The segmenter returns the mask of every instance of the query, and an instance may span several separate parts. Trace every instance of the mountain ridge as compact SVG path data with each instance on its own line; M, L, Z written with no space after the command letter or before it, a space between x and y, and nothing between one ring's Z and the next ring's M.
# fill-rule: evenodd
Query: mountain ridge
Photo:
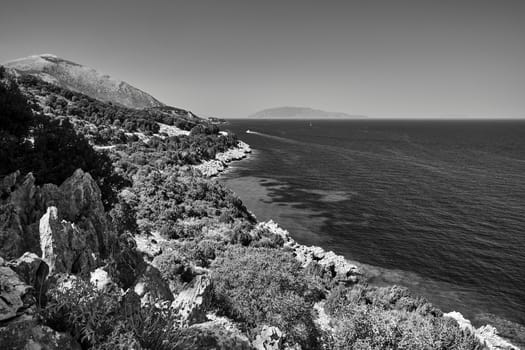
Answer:
M353 115L341 112L332 112L306 107L286 106L278 107L265 109L250 115L249 118L268 119L353 119L366 117L361 115Z
M151 95L125 82L114 78L95 69L57 56L52 54L41 54L26 57L6 62L3 65L15 73L15 75L30 75L35 76L49 83L78 92L82 93L93 98L106 102L111 102L131 108L140 109L166 106Z

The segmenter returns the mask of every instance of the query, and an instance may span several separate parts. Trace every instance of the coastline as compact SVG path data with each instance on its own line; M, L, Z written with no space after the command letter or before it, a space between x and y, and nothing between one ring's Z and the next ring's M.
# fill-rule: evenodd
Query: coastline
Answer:
M225 171L228 166L232 161L236 161L241 160L247 157L252 151L249 145L242 141L238 141L237 147L231 148L227 151L216 154L215 158L211 160L206 161L198 165L194 166L194 168L200 171L204 177L214 177Z
M353 283L361 281L367 282L368 277L358 266L365 264L347 259L343 256L337 254L332 251L325 251L325 249L316 245L303 245L296 242L289 231L280 227L272 218L266 221L258 222L257 226L264 227L274 233L283 237L285 242L284 246L291 250L302 265L306 266L310 261L314 260L318 262L322 261L325 267L335 269L338 275ZM481 343L485 345L486 349L497 349L520 350L520 348L511 343L511 339L505 338L498 335L498 330L490 324L482 325L477 328L459 312L452 310L449 312L443 313L443 317L452 319L464 330L470 332L475 335ZM243 141L239 141L238 147L229 150L218 154L214 160L211 160L194 167L200 170L205 177L216 177L225 171L231 162L246 159L252 151L249 145Z

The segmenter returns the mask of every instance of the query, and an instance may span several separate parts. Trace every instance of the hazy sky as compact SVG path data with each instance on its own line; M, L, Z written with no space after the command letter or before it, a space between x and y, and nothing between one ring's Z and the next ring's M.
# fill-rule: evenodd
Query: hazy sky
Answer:
M265 108L281 106L305 106L333 111L378 116L468 115L473 116L525 116L525 0L432 0L287 1L283 0L237 1L68 0L3 0L0 6L0 62L39 53L51 53L95 68L147 91L163 102L209 116L242 117Z

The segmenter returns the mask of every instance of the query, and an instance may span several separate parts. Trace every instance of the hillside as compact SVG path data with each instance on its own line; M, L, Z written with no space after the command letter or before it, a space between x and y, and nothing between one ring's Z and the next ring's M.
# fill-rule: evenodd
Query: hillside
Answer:
M92 68L69 61L50 54L43 54L23 58L11 61L4 64L5 67L15 70L18 74L25 75L33 75L47 82L75 91L79 92L91 97L102 101L115 103L126 107L139 109L153 107L161 107L163 104L147 93L122 81L115 79L108 75L105 75Z
M461 326L426 300L396 286L375 287L367 285L357 268L342 257L321 248L302 246L273 221L259 222L234 193L207 176L201 166L207 162L224 163L243 156L230 151L245 149L235 136L210 122L170 107L136 110L103 102L34 77L5 78L0 71L0 349L157 349L164 350L203 349L237 350L318 349L433 349L480 350L480 341L499 340L494 329L475 329L464 320ZM497 349L516 349L506 345Z
M335 112L330 112L304 107L278 107L263 110L253 114L249 116L249 118L268 119L350 119L361 118L364 116L345 114L347 113Z

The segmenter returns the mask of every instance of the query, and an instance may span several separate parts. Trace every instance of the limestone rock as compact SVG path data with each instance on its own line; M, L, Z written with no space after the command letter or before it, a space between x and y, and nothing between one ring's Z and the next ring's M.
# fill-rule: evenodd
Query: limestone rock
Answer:
M22 254L27 251L40 255L39 228L39 220L50 206L57 207L62 218L77 225L81 230L91 231L96 234L99 254L104 258L108 255L109 242L112 238L111 232L101 199L100 189L90 175L79 169L59 187L52 184L36 186L34 177L30 172L22 177L18 171L6 176L0 180L0 254L8 259L18 258Z
M90 273L90 281L98 290L102 291L106 291L119 290L119 287L114 283L106 270L102 268L98 268Z
M1 255L8 259L16 258L22 254L25 249L24 234L24 230L19 216L14 205L7 203L9 204L0 205L0 255Z
M519 348L515 346L506 340L499 336L496 328L490 325L487 325L480 327L477 329L473 326L469 320L465 319L461 313L454 311L443 314L443 317L453 318L458 324L461 329L466 330L470 332L475 335L478 340L489 350L519 350Z
M109 223L106 216L101 198L101 193L99 187L89 173L86 173L80 169L77 169L72 176L65 180L59 187L63 194L64 208L63 217L67 220L75 223L81 228L85 230L92 230L96 235L96 242L97 250L103 259L109 255L109 248L112 237Z
M326 332L332 333L333 332L333 328L330 323L331 323L331 319L330 317L326 312L324 307L325 303L325 301L321 301L314 304L313 308L316 312L316 316L314 320L315 324L322 330Z
M19 258L8 263L8 266L18 274L25 283L33 287L34 295L37 300L42 300L45 296L47 288L47 283L46 279L49 272L49 267L45 262L34 253L26 252Z
M77 350L81 349L80 345L67 333L60 333L55 331L49 327L37 324L35 320L29 318L10 322L6 327L0 327L0 343L2 346L2 350L16 350L20 349L35 350L61 350L66 349Z
M144 272L138 278L133 288L134 291L141 299L142 304L153 304L160 300L169 301L173 301L173 296L166 281L162 277L158 269L148 264Z
M172 307L177 310L182 319L182 323L190 325L192 324L206 321L206 308L210 302L212 285L211 284L211 280L208 275L200 275L195 277L193 284L193 286L180 292L172 304Z
M26 251L31 251L39 254L38 235L37 227L30 225L39 219L42 214L40 190L35 184L35 179L31 173L21 176L19 170L13 173L4 177L0 182L0 254L7 258L11 259L16 258Z
M245 158L248 153L251 153L251 149L249 145L241 141L240 140L236 146L237 147L233 147L224 152L216 154L215 159L205 161L198 165L194 166L194 168L199 170L203 176L208 177L218 176L217 175L222 172L226 169L228 163L235 160L239 160Z
M297 244L288 245L295 251L297 260L305 267L312 269L322 278L327 282L344 283L355 283L359 274L358 268L354 265L350 263L342 256L338 255L331 251L327 252L317 246L309 247Z
M0 266L0 321L4 321L12 318L20 314L29 307L34 304L35 300L32 295L33 288L24 282L17 274L17 273L7 266L3 265Z
M42 217L40 221L40 241L42 253L42 258L48 265L51 273L71 273L90 272L96 265L96 259L98 254L97 238L93 231L82 231L75 225L59 218L57 207L49 207L46 213Z
M314 273L320 276L327 284L336 283L356 283L360 274L358 267L348 262L343 256L338 255L331 251L326 252L323 248L316 246L306 246L296 243L288 232L280 227L271 220L270 221L258 223L252 232L265 231L282 238L284 242L284 247L294 252L296 259L300 262L303 267L308 268Z
M283 340L283 333L276 327L263 326L261 332L256 337L252 344L256 350L277 350L281 349Z
M260 230L263 231L267 231L273 234L282 238L284 242L291 242L295 243L291 237L288 231L282 228L276 223L272 220L271 220L264 222L260 222L255 226L254 231Z
M163 243L164 239L159 242L158 237L154 237L151 235L142 234L135 236L135 239L137 247L137 251L142 254L150 260L154 259L154 258L162 253L162 248L160 243Z

